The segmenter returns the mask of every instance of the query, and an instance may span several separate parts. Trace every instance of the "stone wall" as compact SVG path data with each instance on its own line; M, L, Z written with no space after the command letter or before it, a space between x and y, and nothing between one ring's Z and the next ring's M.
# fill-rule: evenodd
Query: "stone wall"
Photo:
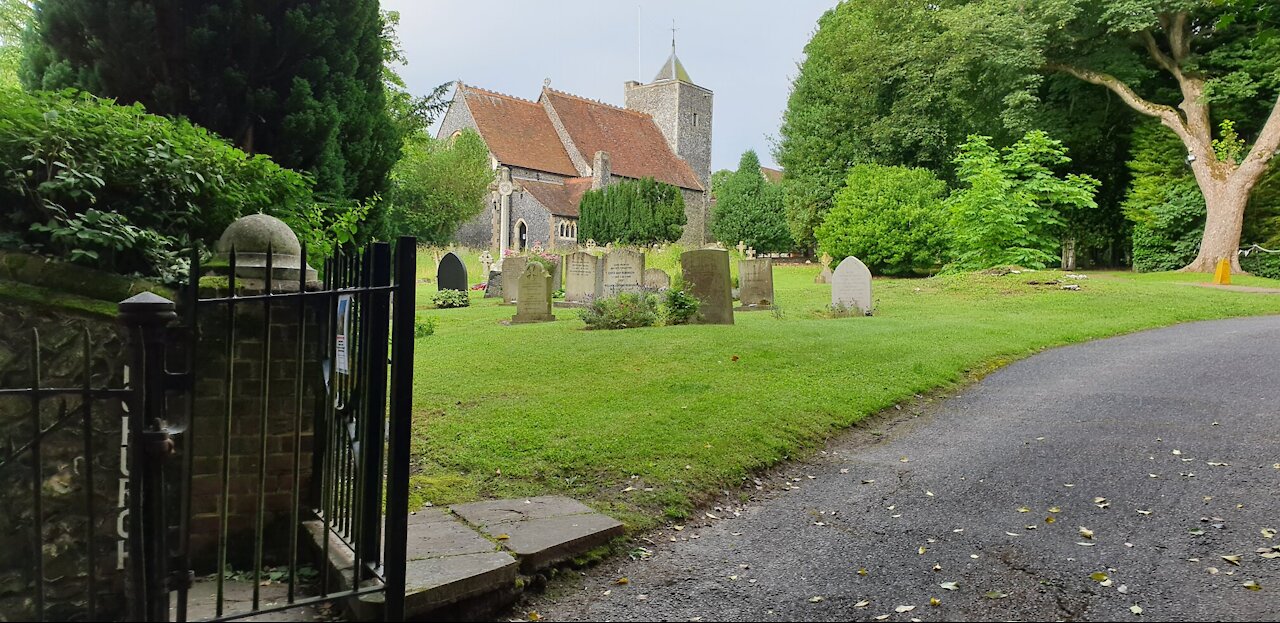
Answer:
M35 430L33 401L28 396L0 397L0 430L4 430L4 464L0 469L0 547L6 554L0 558L0 620L34 620L36 534L40 535L44 579L45 616L48 621L84 618L88 605L90 564L96 570L95 598L99 619L109 620L122 611L124 531L128 514L119 512L125 501L121 470L123 410L120 397L103 397L86 401L75 393L42 399L39 411L40 426L46 429L65 416L66 424L47 434L40 445L39 480L41 515L36 516L33 492L33 454L29 451L10 456L11 451L31 441ZM31 388L33 331L39 332L41 387L82 388L87 381L92 388L121 388L129 356L125 334L112 317L73 311L60 307L19 302L0 293L0 388ZM86 452L84 425L86 408L90 415L90 452ZM92 472L93 518L90 523L87 490ZM87 331L91 346L86 357L84 340Z

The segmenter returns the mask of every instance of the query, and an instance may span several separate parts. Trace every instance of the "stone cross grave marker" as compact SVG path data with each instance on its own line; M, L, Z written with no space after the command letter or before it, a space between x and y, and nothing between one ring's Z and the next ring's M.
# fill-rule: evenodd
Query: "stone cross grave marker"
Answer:
M818 276L815 277L814 284L831 284L832 270L830 266L833 258L828 253L823 253L820 259L821 266L821 270Z
M494 263L494 259L491 253L487 249L480 254L479 258L482 268L482 273L487 277Z
M438 264L437 275L438 290L454 290L466 292L469 286L466 268L462 260L452 251L443 256Z
M511 320L512 324L555 321L555 317L551 312L552 301L551 276L540 262L528 263L518 279L518 295L516 307L516 313Z
M519 295L518 280L525 270L528 263L527 258L520 256L510 256L504 258L502 264L502 294L504 304L512 304L516 302Z
M741 260L738 262L739 270L739 298L744 308L766 309L773 307L774 301L773 264L771 259L762 258Z
M747 247L744 241L740 241L736 247L740 254L745 254Z
M690 288L691 294L700 300L699 316L694 322L698 324L734 324L733 314L728 252L720 249L702 249L683 253L680 258L684 283Z
M568 255L565 260L566 269L565 280L565 301L573 303L585 303L595 298L600 297L603 290L603 259L591 253L580 251Z
M649 268L644 271L644 288L649 290L660 291L665 291L671 287L671 281L669 275L663 270L656 268Z
M752 248L748 248L746 252L746 255L748 259L755 259L756 257L756 251Z
M604 258L603 296L611 297L623 292L639 292L642 288L643 282L645 258L645 254L627 249L620 248L611 250Z
M596 250L597 246L596 242L592 239L588 239L585 246L588 252L593 252Z
M849 256L843 260L835 270L832 277L832 306L854 309L865 315L872 315L872 292L871 273L864 263L855 257Z

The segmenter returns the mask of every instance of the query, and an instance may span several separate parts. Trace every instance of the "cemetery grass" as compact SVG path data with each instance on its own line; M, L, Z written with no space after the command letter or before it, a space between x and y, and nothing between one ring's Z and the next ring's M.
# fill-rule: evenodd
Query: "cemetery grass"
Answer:
M641 530L684 518L723 490L737 491L765 468L799 457L865 417L928 392L949 388L1046 348L1188 321L1280 313L1280 296L1192 288L1181 283L1207 276L1105 273L1080 281L1080 292L1026 282L1062 279L1058 270L994 276L971 274L919 279L878 279L874 282L877 311L874 317L831 318L826 312L830 286L813 284L817 266L777 266L774 279L780 312L737 313L735 326L684 326L586 332L576 310L555 308L556 323L502 326L515 310L474 293L471 308L435 310L428 304L434 283L419 285L419 313L437 318L436 333L416 342L412 508L490 498L561 494L581 499ZM1235 283L1280 288L1280 281L1248 277Z

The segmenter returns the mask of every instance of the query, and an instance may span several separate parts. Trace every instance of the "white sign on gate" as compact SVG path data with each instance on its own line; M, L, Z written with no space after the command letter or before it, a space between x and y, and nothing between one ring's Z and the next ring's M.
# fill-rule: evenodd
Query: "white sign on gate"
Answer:
M335 348L336 370L339 374L349 374L348 345L348 338L350 327L350 316L352 299L352 295L341 295L338 300L337 307L337 328L335 340Z

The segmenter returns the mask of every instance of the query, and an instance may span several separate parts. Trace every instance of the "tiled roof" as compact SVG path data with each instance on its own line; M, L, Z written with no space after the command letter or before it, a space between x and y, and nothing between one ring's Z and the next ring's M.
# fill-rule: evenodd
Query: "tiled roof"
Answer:
M502 164L516 166L570 176L578 174L543 107L537 103L462 84L463 95L479 132L490 151Z
M703 190L699 180L687 162L676 156L649 114L616 107L544 87L542 97L547 99L561 121L571 140L585 158L590 160L598 150L608 152L611 158L611 174L636 179L649 177L687 189Z
M584 193L591 188L592 178L583 177L567 179L563 184L521 179L518 183L554 215L573 218L579 218L579 204Z
M761 173L767 181L775 183L780 182L783 177L783 171L762 166L760 169Z

